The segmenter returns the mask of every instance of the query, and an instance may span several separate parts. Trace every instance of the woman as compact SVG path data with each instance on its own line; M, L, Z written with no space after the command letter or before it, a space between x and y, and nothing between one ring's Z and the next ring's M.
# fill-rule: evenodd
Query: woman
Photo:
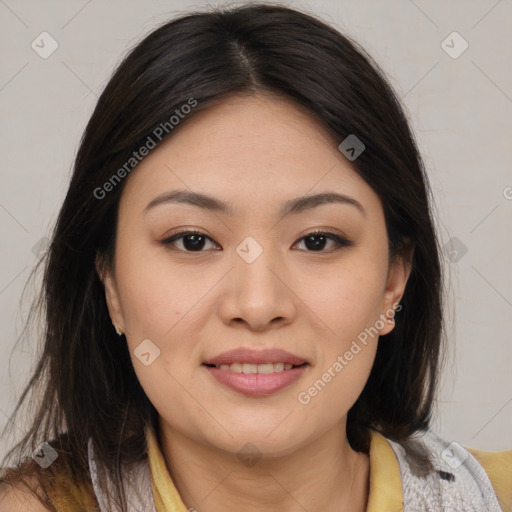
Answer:
M261 4L182 16L150 33L120 64L101 96L84 134L47 257L42 298L47 320L43 354L21 402L36 388L43 390L30 430L17 449L32 456L3 472L3 507L7 510L74 510L221 511L232 510L313 511L512 510L512 451L492 453L466 449L438 438L429 427L443 352L442 273L425 170L401 106L377 65L353 42L311 16L285 7Z

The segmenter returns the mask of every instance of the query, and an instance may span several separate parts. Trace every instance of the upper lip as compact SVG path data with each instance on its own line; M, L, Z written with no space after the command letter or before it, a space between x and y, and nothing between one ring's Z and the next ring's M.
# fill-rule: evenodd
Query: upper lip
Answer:
M204 362L204 364L209 364L218 365L222 364L243 363L261 364L268 363L289 363L295 365L299 365L308 362L304 359L279 348L261 350L257 350L241 347L220 354Z

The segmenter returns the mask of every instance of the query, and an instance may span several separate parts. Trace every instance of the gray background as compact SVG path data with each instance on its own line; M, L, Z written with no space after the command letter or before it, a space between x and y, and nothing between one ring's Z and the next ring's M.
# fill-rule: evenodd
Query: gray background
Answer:
M380 63L406 106L424 157L435 197L441 242L446 248L444 263L449 278L447 312L450 347L433 427L440 436L468 446L491 450L512 449L512 260L512 181L510 144L512 132L511 0L452 1L370 0L359 1L319 0L284 3L311 11L361 43ZM33 285L28 289L25 301L19 303L23 287L55 219L67 187L72 161L85 124L116 63L142 36L164 21L191 8L203 8L209 4L190 1L0 0L0 37L1 55L0 82L1 142L0 237L0 323L3 327L0 343L0 429L6 424L37 353L36 340L29 337L15 346L29 308ZM49 36L38 36L45 30L59 43L56 51L44 60L31 46L34 40L42 52L51 49ZM0 456L27 427L21 419L14 429L14 436L0 441ZM470 46L461 54L463 40L449 35L456 30Z

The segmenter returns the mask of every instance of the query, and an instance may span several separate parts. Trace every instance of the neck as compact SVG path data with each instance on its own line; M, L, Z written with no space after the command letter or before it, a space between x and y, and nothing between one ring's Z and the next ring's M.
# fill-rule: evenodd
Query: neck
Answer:
M197 510L201 512L237 512L241 510L249 512L302 512L310 510L321 510L325 512L365 512L369 489L369 459L367 455L353 450L346 439L345 424L339 425L327 432L320 438L286 455L274 457L263 457L256 462L244 464L233 454L209 445L200 444L171 428L160 419L159 431L160 445L170 475L183 501L189 510Z

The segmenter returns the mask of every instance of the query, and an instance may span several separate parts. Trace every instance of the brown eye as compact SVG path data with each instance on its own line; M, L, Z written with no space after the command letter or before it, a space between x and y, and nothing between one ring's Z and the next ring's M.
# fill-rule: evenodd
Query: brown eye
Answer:
M350 241L333 233L320 231L315 231L301 238L300 241L304 240L304 242L308 252L330 252L345 246L350 246L355 245ZM324 250L329 241L335 245L329 250Z
M173 235L163 240L161 243L167 246L175 245L177 242L181 242L181 246L177 249L187 252L203 252L203 250L208 241L213 242L211 238L199 231L187 230L189 231L183 231Z
M354 243L334 233L321 231L314 231L303 237L298 241L304 241L307 252L331 252L340 248L354 245ZM192 230L185 230L177 233L161 241L164 246L173 246L182 251L187 252L204 252L203 249L207 246L208 242L215 243L210 237L200 231ZM181 247L176 247L177 242L181 243ZM324 250L328 246L331 241L330 249Z

